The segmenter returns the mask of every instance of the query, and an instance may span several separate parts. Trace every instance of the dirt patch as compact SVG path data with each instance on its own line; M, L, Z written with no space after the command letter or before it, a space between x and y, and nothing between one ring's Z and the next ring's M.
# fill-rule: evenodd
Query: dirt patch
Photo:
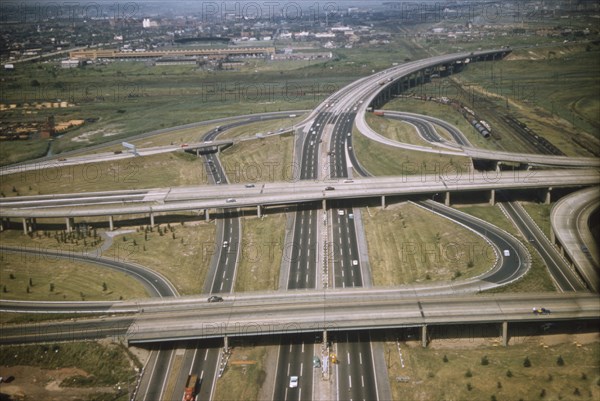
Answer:
M116 393L116 390L110 387L94 387L84 388L62 387L60 385L65 379L75 376L88 376L88 373L81 369L75 368L65 368L50 370L27 366L16 366L12 367L0 367L0 376L6 377L13 376L14 380L10 383L4 383L0 384L0 392L10 397L9 400L23 400L27 399L53 401L58 401L75 400L87 397L94 394L103 393Z

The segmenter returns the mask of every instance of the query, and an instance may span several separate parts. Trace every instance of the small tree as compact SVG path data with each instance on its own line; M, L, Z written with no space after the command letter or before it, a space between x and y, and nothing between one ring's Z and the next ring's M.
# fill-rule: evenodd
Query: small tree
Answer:
M556 362L558 366L564 366L564 361L562 357L562 356L559 355Z
M510 378L514 376L513 375L511 371L512 370L507 370L506 375L506 377Z
M30 293L30 288L28 285L26 288L26 293L30 294L28 293Z
M502 384L499 380L497 383L497 388L500 389L502 388Z
M470 378L472 377L472 373L470 369L468 369L465 374L465 377Z
M49 290L50 292L54 292L55 287L53 283L50 283L49 286Z
M579 396L581 395L579 389L577 388L576 387L573 393L574 395Z
M33 287L33 285L32 278L29 278L29 286L32 287Z
M102 284L103 291L107 291L107 285L104 281Z
M471 382L467 383L466 387L468 391L471 391L472 389L473 388L471 383L469 383Z
M447 355L444 355L443 358L443 362L445 363L449 362L448 361Z
M527 368L530 367L531 367L531 363L528 357L526 357L523 362L523 366Z
M544 398L546 394L546 390L544 389L543 388L540 392L540 398Z
M8 291L6 285L3 285L3 290L2 288L3 293L7 293Z
M485 366L489 364L489 361L487 356L483 356L481 359L481 365Z
M10 279L13 280L15 279L15 277L13 273L10 273L9 276Z
M581 375L581 380L587 380L587 376L586 374L582 372Z
M497 399L495 395L491 395L490 400L493 401L497 401Z

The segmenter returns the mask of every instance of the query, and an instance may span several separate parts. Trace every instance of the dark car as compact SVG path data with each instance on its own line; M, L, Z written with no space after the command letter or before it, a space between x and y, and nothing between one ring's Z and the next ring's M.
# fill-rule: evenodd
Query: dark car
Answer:
M222 297L213 295L208 298L208 302L210 303L217 302L222 302L223 300L223 298Z
M325 189L326 191L335 190L335 188L331 186L327 186Z

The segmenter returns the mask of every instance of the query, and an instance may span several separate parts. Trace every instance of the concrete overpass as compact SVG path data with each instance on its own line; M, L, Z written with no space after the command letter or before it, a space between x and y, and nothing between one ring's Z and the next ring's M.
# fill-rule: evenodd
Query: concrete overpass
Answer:
M250 188L243 185L202 186L137 190L128 190L58 195L48 195L2 198L0 202L1 228L6 227L7 219L21 218L26 233L37 218L65 218L68 231L74 217L108 216L111 230L113 226L113 216L145 214L150 216L150 224L154 226L154 216L159 213L190 211L203 211L208 220L210 209L231 209L255 207L260 217L263 207L275 205L290 205L309 202L322 202L323 209L327 207L327 201L337 199L380 198L382 207L386 206L386 197L445 193L445 203L450 204L450 194L456 192L482 191L490 193L490 203L495 203L495 190L506 190L547 189L549 195L551 188L568 188L595 185L600 179L600 172L596 170L546 170L478 172L466 169L462 170L453 165L439 167L435 174L420 174L411 166L411 175L392 177L376 177L357 180L337 180L263 183Z

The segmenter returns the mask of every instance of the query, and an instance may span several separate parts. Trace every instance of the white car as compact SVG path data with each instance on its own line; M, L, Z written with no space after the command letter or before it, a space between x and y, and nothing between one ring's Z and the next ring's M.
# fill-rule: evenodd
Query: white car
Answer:
M506 257L510 256L510 251L508 250L504 250L503 253L504 256Z
M340 209L339 211L338 209L338 215L343 216L345 214L344 210Z
M298 376L291 376L290 379L289 386L290 388L294 388L298 387Z
M349 213L348 216L349 219L354 219L354 214L353 213Z
M352 263L353 267L354 266L358 265L358 260L353 260Z

